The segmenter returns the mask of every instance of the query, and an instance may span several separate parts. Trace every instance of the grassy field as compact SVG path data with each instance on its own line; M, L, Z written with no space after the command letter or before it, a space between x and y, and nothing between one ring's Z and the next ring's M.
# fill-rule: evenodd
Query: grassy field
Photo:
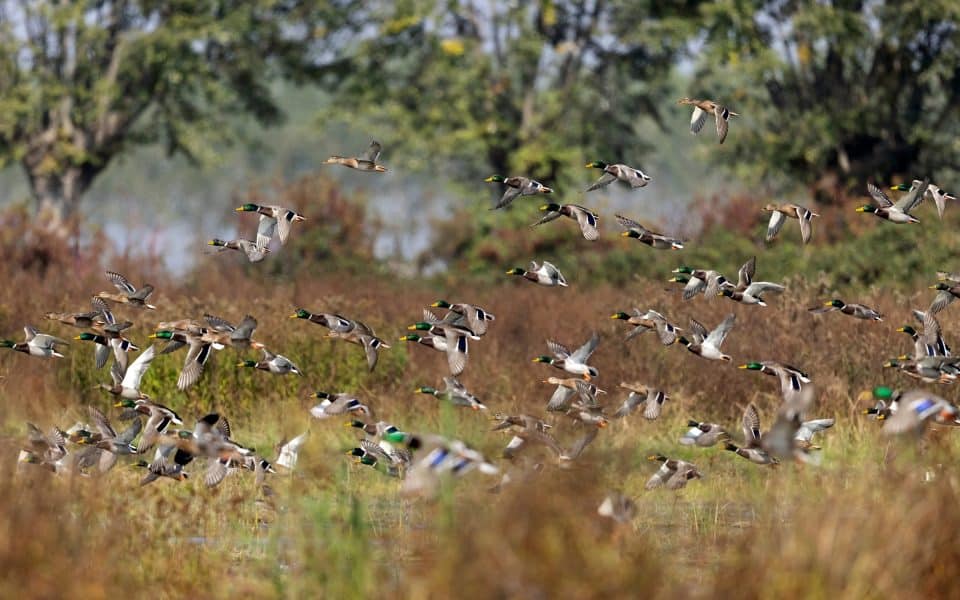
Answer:
M790 279L786 296L770 298L768 308L741 306L720 298L682 302L667 283L638 279L621 289L602 285L547 290L514 277L494 286L452 286L361 275L270 278L223 255L178 282L149 262L112 258L108 267L157 285L156 312L117 311L136 323L131 337L145 349L156 321L213 313L235 321L248 312L260 320L255 338L296 361L306 376L277 377L236 367L234 350L217 353L200 383L185 393L174 390L183 353L160 357L149 367L143 390L178 411L188 424L209 410L229 415L236 439L272 457L273 444L309 429L311 435L293 475L272 477L273 497L258 495L250 473L237 473L212 490L198 476L181 484L164 479L140 489L141 471L122 461L104 477L55 478L37 468L17 472L15 457L28 420L44 429L86 420L86 406L94 405L115 416L111 397L93 387L110 376L93 368L92 347L74 341L63 360L39 360L8 351L0 355L0 559L0 596L101 598L143 588L156 597L507 597L888 597L953 596L953 575L960 553L953 534L960 526L956 438L947 430L933 431L922 446L882 439L877 424L862 417L857 392L881 384L910 388L911 380L880 365L913 346L896 328L909 322L909 308L929 304L932 291L908 295L876 289L850 299L876 307L886 315L883 323L857 321L835 313L813 317L805 310L833 296L822 282ZM455 409L412 390L440 383L447 366L442 354L396 341L423 308L439 298L480 304L498 317L487 336L472 345L470 363L461 379L492 411L541 413L553 389L539 381L558 372L529 360L545 350L548 337L575 347L597 330L603 338L594 360L609 406L622 402L621 380L659 386L671 395L660 420L649 422L637 415L612 423L568 470L538 451L517 461L544 460L544 471L490 493L497 479L474 473L444 488L435 502L399 496L399 483L345 457L359 436L340 419L313 421L308 414L313 390L357 392L383 418L410 432L436 432L462 438L510 471L518 467L498 458L509 436L491 432L486 413ZM838 424L821 438L823 464L758 467L718 447L698 450L677 444L688 418L719 422L737 430L742 407L753 401L768 427L780 401L775 379L734 368L743 362L767 359L786 361L808 371L818 388L817 417L835 417ZM17 340L24 323L70 338L77 331L42 321L45 311L83 310L91 294L109 288L98 260L49 257L49 269L11 267L0 295L0 332ZM692 316L711 328L732 311L738 320L724 347L734 363L708 362L676 346L663 348L650 333L625 344L625 325L608 316L633 307L656 308L683 326ZM322 338L325 329L287 316L299 306L361 318L393 345L368 375L360 348ZM692 461L706 475L678 492L642 489L658 465L646 460L655 451ZM637 503L637 517L618 528L595 512L608 490L621 490ZM564 418L552 416L561 442L577 435ZM948 341L958 322L953 307L942 314Z

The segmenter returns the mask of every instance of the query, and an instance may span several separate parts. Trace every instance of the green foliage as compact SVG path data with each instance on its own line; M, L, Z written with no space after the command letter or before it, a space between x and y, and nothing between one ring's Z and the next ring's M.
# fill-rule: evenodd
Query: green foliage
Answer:
M868 177L886 181L895 175L908 181L924 174L934 175L934 181L955 179L960 95L960 46L957 42L960 5L950 0L915 0L904 2L788 2L753 0L745 2L718 2L703 7L702 16L706 35L697 62L695 93L717 98L745 116L734 120L726 143L735 155L725 160L737 175L753 180L765 179L788 189L784 177L822 191L821 200L831 201L839 190L861 189Z

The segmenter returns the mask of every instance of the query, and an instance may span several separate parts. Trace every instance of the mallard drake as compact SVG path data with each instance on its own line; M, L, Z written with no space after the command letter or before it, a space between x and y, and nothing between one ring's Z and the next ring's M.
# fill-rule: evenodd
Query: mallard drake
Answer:
M177 384L178 390L182 391L187 389L198 381L203 373L203 369L211 354L213 344L201 336L185 332L166 330L159 330L147 337L166 340L175 343L177 348L187 345L189 347L183 367L178 377Z
M753 281L756 269L756 257L754 256L741 266L738 272L738 282L736 286L724 281L719 283L720 288L718 294L740 303L750 305L767 306L762 297L766 293L782 293L785 289L784 285L768 282L759 282Z
M552 194L554 190L544 185L539 182L529 178L520 176L506 177L499 175L492 175L484 180L489 183L500 183L506 185L507 187L499 201L491 210L500 209L510 204L519 196L526 196L540 194Z
M270 251L266 246L260 246L255 242L243 239L238 239L227 241L215 238L208 241L208 245L219 248L221 252L229 249L243 252L250 263L256 263L262 261Z
M392 477L404 478L405 470L409 467L412 457L411 451L404 448L396 449L386 449L372 441L364 439L359 441L359 447L351 449L347 454L357 457L359 462Z
M648 420L656 420L660 415L662 410L662 406L665 401L669 400L669 396L660 390L621 382L620 387L628 390L629 394L620 407L613 415L616 418L623 418L631 414L636 408L642 404L644 405L643 417Z
M150 397L140 391L140 387L143 376L156 354L156 347L152 344L134 360L122 374L118 368L111 369L111 376L114 383L110 386L101 383L100 387L114 395L134 401L147 399Z
M882 365L886 368L896 368L907 375L928 383L951 384L960 376L960 357L928 356L917 359L909 359L906 355L895 359L888 360Z
M0 348L7 348L33 356L49 358L63 358L64 356L56 350L57 346L63 346L70 345L66 341L51 335L39 333L34 327L28 325L24 327L25 337L25 342L19 343L9 340L0 340Z
M441 479L445 477L461 477L475 469L486 475L499 475L500 471L498 467L487 460L483 455L460 440L446 438L438 435L422 434L414 434L400 432L385 436L386 441L403 444L413 453L411 463L403 482L402 493L406 495L421 495L432 497L438 492Z
M688 428L687 432L679 439L679 443L683 445L695 445L701 447L710 447L721 441L725 441L730 438L729 433L718 424L702 422L698 422L694 420L689 420L687 424Z
M857 399L859 403L864 400L875 401L874 405L862 411L863 415L880 420L888 418L898 410L899 406L899 399L903 392L886 386L876 386L871 390L867 390L860 393Z
M917 206L922 198L919 188L906 194L895 203L880 189L872 183L868 185L868 192L877 204L873 205L862 205L855 211L871 213L880 218L896 224L919 223L918 219L909 214L911 210ZM924 180L924 190L928 184L928 180Z
M432 307L445 309L465 319L467 325L472 332L478 336L482 336L486 333L488 326L488 322L495 321L495 316L482 308L474 305L463 303L458 303L452 304L444 300L439 300L431 304Z
M138 351L139 347L129 340L120 336L109 338L107 336L84 332L72 339L82 341L89 341L95 343L95 365L98 369L103 367L106 363L110 355L112 350L121 374L126 371L128 360L128 352Z
M303 374L294 363L287 358L281 355L272 353L265 348L261 348L264 357L260 361L246 360L237 363L238 367L252 368L267 371L275 375L284 375L292 373L302 376Z
M603 174L598 180L585 190L587 192L596 190L607 186L616 181L620 181L628 185L633 189L644 187L651 181L651 177L640 170L621 163L615 164L611 164L601 161L595 161L585 164L586 168L594 168L603 170Z
M929 308L929 312L935 314L941 311L953 302L956 298L960 297L960 283L949 281L941 281L929 288L938 291Z
M600 337L598 333L594 332L589 340L572 353L564 346L552 340L547 341L548 350L553 353L553 357L542 355L534 358L532 362L544 363L572 374L581 376L588 381L592 378L599 376L599 370L591 366L586 363L599 345Z
M731 357L721 352L720 348L729 332L734 325L737 316L731 312L713 331L708 333L705 327L695 320L691 319L691 325L690 329L693 341L688 340L684 337L679 337L678 342L685 346L687 350L697 355L710 360L717 360L732 361Z
M670 237L647 229L638 222L629 218L616 214L615 218L624 230L621 234L622 237L627 237L635 239L655 249L671 249L676 250L683 249L684 240Z
M551 412L568 410L575 395L579 395L580 402L589 406L595 406L597 402L597 395L607 393L595 385L583 379L577 378L559 378L551 376L541 382L557 386L545 409Z
M773 240L781 229L787 218L793 218L799 220L802 240L802 244L807 244L810 240L812 233L812 219L821 215L796 204L790 203L778 204L768 203L761 210L772 213L770 219L765 239L768 243Z
M698 294L703 293L706 297L711 298L718 295L722 286L728 283L725 277L717 271L713 270L708 270L696 269L686 266L682 266L673 270L672 273L679 274L668 281L685 284L683 291L683 300L690 300Z
M884 420L882 432L887 435L913 435L918 437L922 435L928 424L932 420L944 423L951 423L957 418L958 410L954 405L941 397L923 390L916 389L904 393L901 397L899 403L899 409L891 416Z
M727 136L729 118L735 116L740 116L739 114L731 111L723 105L711 100L703 100L684 97L679 100L677 104L684 105L690 105L694 106L690 124L691 133L695 135L700 132L706 120L708 114L715 117L716 125L716 129L720 144L722 144Z
M728 441L725 445L725 449L734 453L756 464L763 465L778 463L778 460L761 447L762 436L760 430L760 418L755 406L751 403L746 407L742 419L742 427L745 439L745 445L740 447Z
M921 358L927 356L951 356L951 350L942 337L940 325L933 313L913 310L913 315L922 325L922 334L910 325L901 326L897 331L908 334L914 342L913 358Z
M377 336L371 328L361 321L348 319L339 315L324 313L315 314L303 309L298 309L289 317L309 320L316 324L323 325L330 330L325 337L336 339L341 339L347 342L361 346L364 350L368 366L368 370L372 372L375 368L379 358L379 351L383 349L389 349L391 346Z
M139 288L134 287L124 276L118 273L110 271L106 271L106 276L122 294L116 294L109 292L100 292L97 297L117 303L146 309L155 310L156 306L147 303L146 301L153 292L154 288L151 284L145 284Z
M361 157L345 157L334 155L327 158L322 164L336 164L361 171L382 173L388 171L385 167L377 163L381 153L382 145L374 139Z
M777 377L779 381L781 393L785 402L791 401L802 389L805 384L811 383L809 376L801 370L791 366L774 361L763 361L761 362L750 362L745 364L739 365L739 369L758 371L765 374Z
M114 404L115 408L125 408L135 414L141 414L147 417L138 446L139 453L143 453L155 444L166 431L170 425L182 425L183 421L173 410L163 405L153 402L146 398L141 398L135 400L121 396L120 400Z
M369 418L373 414L370 408L364 404L354 395L347 393L331 393L320 391L313 393L313 397L321 399L320 403L310 409L310 413L314 418L321 419L325 419L333 416L337 416L354 413L363 415Z
M461 406L470 408L475 411L480 410L485 410L488 408L482 403L472 394L454 377L443 377L444 387L442 391L428 386L418 387L415 391L419 393L431 395L442 401L448 402L455 406Z
M247 203L234 210L238 212L255 212L260 215L258 225L256 245L261 252L268 246L275 234L279 237L281 244L285 244L288 238L292 224L307 220L304 216L291 209L274 205L270 206ZM248 251L248 259L251 256ZM251 262L255 262L251 257Z
M45 319L59 322L74 327L81 329L92 329L96 327L101 327L106 324L104 317L101 312L102 300L95 296L92 301L93 310L89 312L79 313L61 313L49 312L44 315Z
M661 454L657 454L647 457L651 461L658 461L662 463L657 472L646 481L645 490L652 490L664 486L668 489L676 490L685 487L688 481L695 478L702 478L701 472L691 463L678 459L671 459Z
M946 192L933 183L929 182L924 192L922 197L930 196L937 208L940 219L942 219L945 207L946 200L956 200L956 197ZM903 183L890 187L891 190L906 192L913 192L918 189L923 185L923 181L914 179L910 185Z
M445 351L448 359L448 365L451 375L456 376L460 375L465 368L469 357L469 339L476 340L480 338L467 328L446 323L421 321L409 326L407 330L416 331L422 331L430 333L432 337L423 338L418 335L414 341L409 335L402 338L402 340L413 341Z
M541 205L538 209L542 212L546 212L547 214L531 226L535 227L554 220L562 216L564 216L577 221L584 239L591 241L595 241L599 236L598 226L599 216L591 210L579 205L571 204L566 204L562 205L554 203Z
M850 303L846 303L839 299L834 299L819 307L810 308L809 312L816 314L838 311L855 318L865 320L882 321L882 314L877 311L862 304Z
M625 335L625 342L641 334L651 330L656 331L663 345L668 346L674 343L677 338L677 332L683 329L672 324L659 312L649 309L644 313L634 307L632 315L621 311L613 314L610 319L623 320L634 327Z
M531 261L528 269L514 268L506 272L509 275L517 275L538 284L549 287L559 286L562 287L567 287L567 282L559 269L549 262L545 261L540 265L535 261Z

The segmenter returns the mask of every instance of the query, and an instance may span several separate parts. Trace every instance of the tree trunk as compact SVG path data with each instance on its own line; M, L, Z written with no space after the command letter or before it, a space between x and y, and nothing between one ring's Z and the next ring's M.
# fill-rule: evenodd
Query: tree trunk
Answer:
M44 228L65 238L70 236L70 228L68 224L76 215L81 197L90 186L96 174L101 170L87 166L70 166L55 172L44 172L24 160L23 166L28 178L37 211L38 222L42 223Z

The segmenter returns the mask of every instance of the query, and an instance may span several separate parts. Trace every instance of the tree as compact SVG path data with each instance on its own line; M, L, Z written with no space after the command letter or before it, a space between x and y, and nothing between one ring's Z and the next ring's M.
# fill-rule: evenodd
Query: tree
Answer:
M390 128L410 167L430 171L443 163L445 174L472 179L492 173L530 175L560 185L583 180L582 156L638 162L648 148L637 134L637 123L644 118L659 119L659 105L671 66L695 30L698 1L678 3L592 0L588 1L542 0L538 2L482 3L471 0L416 0L404 2L369 2L367 35L350 43L325 69L324 83L339 110L355 117L365 117L372 127Z
M271 77L288 77L301 82L314 71L314 40L321 26L345 26L341 7L319 9L310 2L291 0L197 0L168 2L144 0L90 0L77 2L0 0L0 166L18 161L27 175L37 206L50 208L55 215L68 216L76 210L81 196L113 159L132 145L161 142L170 153L181 153L198 162L209 159L217 143L231 139L224 116L247 113L262 123L272 123L282 117L267 87Z
M866 180L912 179L929 173L945 187L956 174L956 140L960 131L960 4L951 0L788 2L780 0L749 0L740 2L713 4L703 10L705 38L696 73L701 93L714 96L744 115L733 123L727 143L736 155L728 160L746 180L781 176L814 187L826 201L851 188L862 191Z

